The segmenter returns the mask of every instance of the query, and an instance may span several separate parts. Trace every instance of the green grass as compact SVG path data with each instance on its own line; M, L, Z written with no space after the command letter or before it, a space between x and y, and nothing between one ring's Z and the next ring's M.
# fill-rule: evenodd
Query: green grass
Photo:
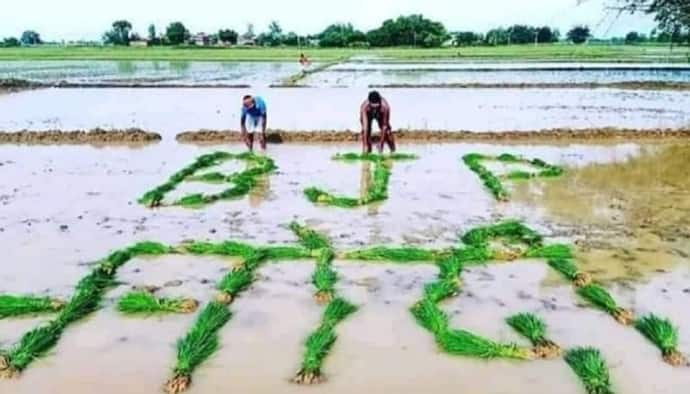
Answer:
M317 250L332 247L330 240L326 236L296 222L292 222L289 227L295 234L298 237L300 245L310 250Z
M345 257L347 259L365 261L382 261L402 263L413 262L422 262L435 261L440 255L446 253L442 251L429 250L413 247L390 248L381 246L368 249L346 252Z
M305 343L305 351L301 367L293 381L302 384L308 384L317 383L322 380L322 369L324 360L331 350L337 338L335 331L335 326L357 310L357 307L340 298L331 301L324 312L320 326L308 337Z
M191 164L171 176L167 182L145 193L137 202L152 207L161 206L166 195L175 189L181 182L198 181L203 181L212 183L225 182L233 185L219 193L207 195L198 193L186 195L172 204L185 207L201 207L222 200L231 200L246 196L258 183L257 178L270 173L277 168L272 159L249 152L238 154L233 154L226 152L216 152L200 156ZM227 176L217 173L206 174L201 176L194 176L198 171L216 166L230 159L244 160L251 166L247 170L231 174Z
M124 295L118 302L117 308L121 312L128 315L145 315L179 313L190 313L196 310L198 304L195 300L180 298L173 299L157 298L152 294L147 292L131 292Z
M486 46L451 48L378 48L366 49L344 48L232 48L228 49L159 47L142 48L118 47L61 47L44 46L25 48L0 48L0 60L111 60L206 61L282 61L297 62L300 53L304 52L316 62L326 62L354 56L374 56L393 61L400 60L414 60L418 61L448 59L545 60L574 61L638 61L645 62L667 60L669 55L682 55L675 61L688 61L682 56L687 51L683 48L670 53L666 45L607 45L603 44L573 45L562 43L552 44L496 46Z
M64 303L58 300L55 300L48 297L14 296L15 295L0 295L0 319L47 313L57 312L64 307Z
M614 394L613 390L611 386L608 368L599 350L591 348L577 348L567 352L565 356L565 360L570 366L582 382L586 389L588 394Z
M231 314L226 305L215 302L210 302L200 314L190 331L181 339L177 342L177 362L174 368L174 373L175 377L168 382L167 387L167 392L175 392L184 391L191 382L191 376L195 369L219 349L219 342L218 331L231 319ZM184 386L180 390L178 386Z

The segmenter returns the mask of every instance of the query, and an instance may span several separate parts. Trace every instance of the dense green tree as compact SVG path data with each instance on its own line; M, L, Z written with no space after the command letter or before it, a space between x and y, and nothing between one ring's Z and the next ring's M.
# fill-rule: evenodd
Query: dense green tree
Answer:
M458 32L454 34L455 42L456 46L467 46L474 45L481 42L482 38L479 34L469 31L465 31L463 32Z
M150 41L154 41L157 39L157 35L156 28L154 24L150 24L148 28L148 38Z
M571 29L567 34L567 39L575 44L582 44L586 42L591 36L590 30L588 26L580 25L582 26L576 26Z
M318 35L319 45L323 47L346 47L356 43L366 41L366 35L362 32L356 29L350 24L334 24L327 27L322 33Z
M486 35L484 40L486 44L494 46L501 45L508 45L510 38L510 36L507 30L502 28L496 28L489 31Z
M37 32L30 30L26 30L28 31L24 31L20 39L22 45L37 45L42 43L40 36Z
M239 35L235 30L229 29L221 29L218 33L218 40L222 43L234 45L237 44Z
M118 45L128 45L130 41L130 34L132 27L131 23L126 20L117 20L112 25L112 29L106 32L103 37L103 41L107 44Z
M526 44L535 42L536 34L536 29L533 27L525 25L515 25L508 28L509 40L510 44Z
M14 47L18 47L22 44L21 43L17 38L11 37L7 37L1 42L0 43L0 47L6 47L4 48Z
M626 35L625 39L625 43L629 45L632 45L640 43L642 41L642 37L639 33L635 31L631 31Z
M389 46L440 46L449 35L442 23L433 21L426 18L422 15L410 15L408 16L401 16L396 19L390 19L383 22L382 26L377 29L370 31L367 35L368 40L371 45L380 47Z
M552 29L547 26L543 26L543 27L536 29L537 43L549 43L558 42L560 38L560 32L556 29Z
M173 22L167 27L166 32L166 39L169 44L174 45L179 45L185 42L190 38L190 34L184 24L180 22Z

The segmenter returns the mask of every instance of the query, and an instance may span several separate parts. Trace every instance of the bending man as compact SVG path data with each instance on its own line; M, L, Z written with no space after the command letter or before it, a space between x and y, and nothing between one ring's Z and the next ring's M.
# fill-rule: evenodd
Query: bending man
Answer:
M376 91L373 91L368 94L368 99L363 102L360 109L360 119L362 130L362 148L364 153L371 153L372 149L371 129L373 121L376 120L380 130L380 141L378 147L379 154L383 152L384 144L387 143L391 152L395 152L396 148L394 138L390 124L390 107L387 101Z
M253 152L254 134L255 132L260 130L260 145L262 150L266 150L266 133L265 135L267 124L267 108L264 100L260 97L254 97L250 95L243 96L243 103L241 115L241 130L243 139L249 150ZM247 122L249 123L247 128Z

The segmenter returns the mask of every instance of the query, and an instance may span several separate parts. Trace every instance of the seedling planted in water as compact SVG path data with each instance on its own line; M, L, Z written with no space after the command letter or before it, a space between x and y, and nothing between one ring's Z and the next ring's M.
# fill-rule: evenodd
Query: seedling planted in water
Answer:
M586 389L589 394L613 394L610 381L609 370L599 350L592 348L577 348L567 352L565 356L565 360L581 380Z
M594 283L577 289L578 294L589 301L594 305L610 314L620 323L626 325L631 325L634 321L634 317L631 311L625 309L618 306L616 302L606 289L599 285Z
M157 298L152 294L148 292L143 291L141 292L132 292L127 294L120 299L118 303L118 310L123 313L129 315L147 315L173 313L191 313L197 310L199 304L197 300L180 298L175 299Z
M62 301L45 297L17 296L9 295L0 295L0 319L47 313L57 312L63 308L65 303Z
M521 313L508 318L507 322L512 328L530 341L534 347L534 352L537 357L542 358L549 359L561 356L561 348L551 340L547 339L546 334L546 324L536 315L528 313Z
M683 354L678 351L678 329L674 326L670 320L661 318L655 315L651 314L640 319L635 323L635 327L646 337L656 345L662 352L664 360L669 364L675 366L685 365L687 362Z

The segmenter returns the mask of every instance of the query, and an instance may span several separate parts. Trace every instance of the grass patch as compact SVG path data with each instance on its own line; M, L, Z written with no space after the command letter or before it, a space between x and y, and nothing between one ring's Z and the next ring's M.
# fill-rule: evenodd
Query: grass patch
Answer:
M185 196L172 204L174 205L192 207L199 207L219 201L240 198L248 194L257 185L259 177L270 173L277 168L272 159L249 152L238 154L233 154L226 152L216 152L203 155L198 158L191 164L171 176L167 182L147 192L139 199L139 203L153 207L161 206L163 200L168 193L174 190L180 183L191 181L218 183L232 183L231 187L219 193L210 195L198 194L192 194ZM216 166L231 159L242 160L249 164L250 168L244 171L235 173L225 176L219 173L213 173L200 176L194 175L201 170Z
M210 302L204 309L199 316L192 328L185 337L179 340L177 344L177 363L174 369L174 377L168 381L165 388L168 393L178 393L187 390L191 382L191 376L195 369L219 349L219 342L218 331L231 319L231 314L226 305L215 302Z
M685 358L678 350L678 344L679 340L677 327L668 319L661 318L655 315L651 314L642 318L635 322L635 327L648 339L655 344L655 346L661 350L664 360L671 365L678 366L688 363Z
M388 197L388 187L391 174L391 162L396 161L417 159L415 155L400 153L396 153L388 155L347 153L345 154L338 154L332 159L349 162L360 161L368 161L374 163L373 181L371 186L366 192L365 196L360 198L354 198L342 196L337 196L315 187L311 187L304 190L305 197L312 203L343 208L353 208L368 205L377 202L385 201Z
M198 307L198 301L191 299L178 298L174 299L157 298L152 294L148 292L132 292L123 296L119 301L117 307L120 312L129 315L141 315L187 313L193 313Z
M299 384L313 384L323 382L322 368L324 360L331 350L337 338L334 328L335 326L357 310L357 307L349 303L343 299L337 298L332 301L327 307L323 315L320 326L308 337L305 343L305 351L302 364L300 369L292 381Z
M560 356L562 349L552 341L548 339L546 334L547 328L545 322L536 315L528 313L522 313L509 317L506 321L514 330L529 340L534 347L534 352L537 357L550 359Z
M23 316L57 312L63 308L65 303L59 300L53 299L46 297L16 296L12 295L0 295L0 319Z
M565 356L565 360L570 366L582 382L586 389L588 394L613 394L610 379L608 367L599 350L592 348L577 348L567 352Z
M634 322L634 317L631 312L618 306L616 302L607 290L599 285L593 283L577 289L578 294L600 309L612 315L616 320L622 324L629 325Z

